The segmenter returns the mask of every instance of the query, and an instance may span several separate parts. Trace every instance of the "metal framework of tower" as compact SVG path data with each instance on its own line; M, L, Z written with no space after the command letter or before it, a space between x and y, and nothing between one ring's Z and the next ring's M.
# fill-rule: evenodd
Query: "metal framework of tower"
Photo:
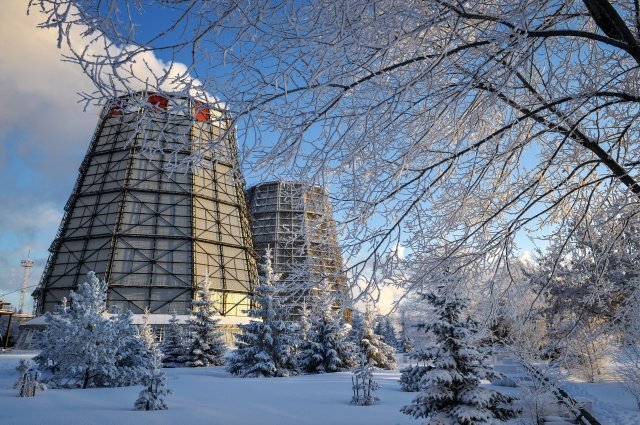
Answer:
M261 257L269 246L272 250L272 265L275 273L280 274L290 290L288 296L289 302L299 306L308 300L313 291L323 287L336 291L345 292L345 279L342 270L342 260L337 239L335 223L325 190L320 186L288 181L275 181L257 185L247 189L247 201L252 220L252 226L254 245L257 255Z
M29 279L30 271L31 267L34 265L34 261L28 258L21 261L21 265L23 268L23 279L20 294L18 313L23 315L24 311L25 296L27 291Z
M139 93L121 97L117 102L105 107L68 202L57 234L49 250L50 255L38 288L34 293L38 313L50 311L80 283L85 281L87 271L94 271L108 283L107 303L109 307L140 314L147 308L153 313L169 313L188 314L198 286L207 279L211 296L221 316L244 316L250 304L248 296L257 279L257 273L235 139L228 117L221 111L189 98L167 97L152 93ZM199 166L177 171L169 166L185 160L195 149L202 155ZM156 153L149 154L148 141L155 143Z

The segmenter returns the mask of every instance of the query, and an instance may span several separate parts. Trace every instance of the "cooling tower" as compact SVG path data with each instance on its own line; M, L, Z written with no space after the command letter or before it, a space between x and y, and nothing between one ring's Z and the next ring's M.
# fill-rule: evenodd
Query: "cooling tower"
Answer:
M334 291L345 292L345 280L342 271L342 261L337 240L335 225L325 190L319 186L296 182L277 181L257 185L247 190L247 199L251 216L254 245L257 254L260 258L269 246L272 250L272 265L275 273L280 274L289 291L289 302L298 306L309 302L308 298L314 289L327 287Z
M71 195L66 205L59 230L50 248L50 255L38 289L34 293L38 313L50 311L80 283L85 281L87 271L94 271L108 282L108 306L141 314L147 307L153 313L169 313L188 314L197 286L206 281L221 316L242 316L249 305L248 295L257 278L248 217L233 130L229 129L229 121L222 112L191 99L166 97L151 93L138 93L121 98L104 109ZM192 167L187 160L193 152L200 153L199 167Z

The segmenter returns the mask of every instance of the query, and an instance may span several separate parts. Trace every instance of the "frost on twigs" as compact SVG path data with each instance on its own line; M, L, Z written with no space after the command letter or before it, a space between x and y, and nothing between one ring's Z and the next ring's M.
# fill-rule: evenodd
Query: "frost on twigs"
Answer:
M66 59L77 64L95 84L95 91L84 94L86 102L116 101L119 95L143 90L165 94L175 85L180 95L214 94L232 115L227 134L235 129L249 168L262 177L277 175L281 169L332 188L331 204L341 223L342 250L355 274L369 274L368 289L375 290L391 280L403 289L421 289L404 277L438 269L451 255L461 258L463 268L482 267L481 273L496 274L508 269L509 285L518 282L510 275L527 234L549 235L557 225L562 244L597 209L619 196L635 211L640 194L638 171L640 160L638 115L640 46L637 38L638 6L630 0L591 2L568 0L413 1L321 0L312 2L255 0L211 1L31 0L31 13L42 11L41 27L57 29L59 46L69 45ZM400 249L389 255L400 243L414 261L400 268ZM184 159L186 165L202 165L199 147ZM141 32L136 28L151 17L157 18ZM622 319L602 316L619 329ZM487 282L485 293L497 294L493 282ZM543 301L545 288L537 287L536 301ZM591 6L596 3L607 7L604 14ZM159 138L146 138L150 150ZM169 59L161 62L154 57L154 51ZM183 67L173 58L189 58ZM583 308L571 306L578 317Z

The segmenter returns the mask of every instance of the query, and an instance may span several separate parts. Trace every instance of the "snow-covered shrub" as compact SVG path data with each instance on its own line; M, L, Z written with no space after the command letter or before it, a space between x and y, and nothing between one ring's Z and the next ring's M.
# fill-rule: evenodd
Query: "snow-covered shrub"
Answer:
M37 389L42 391L46 389L46 385L40 382L40 373L37 369L36 365L30 360L25 359L21 359L16 368L19 376L18 381L14 382L13 388L19 389L19 397L34 397Z
M366 363L364 356L361 360L361 365L353 370L352 383L353 396L352 397L351 404L362 405L371 405L380 399L373 394L380 388L378 383L373 378L373 367L370 363Z
M153 340L153 333L148 323L148 311L145 315L145 320L141 330L141 334L148 354L147 370L142 382L145 387L139 394L138 398L133 405L136 410L164 410L168 408L163 398L171 393L171 390L167 389L165 384L166 378L164 371L162 369L162 362L163 354L159 348L158 344Z
M251 320L247 325L240 325L242 333L237 335L236 345L237 349L230 353L228 360L228 369L230 373L243 377L260 376L266 377L281 376L286 376L297 373L295 358L296 340L295 336L298 331L306 332L305 328L298 330L292 323L285 319L289 316L288 307L280 294L278 283L278 276L274 274L271 264L271 250L267 248L262 265L264 275L251 298L255 307L248 311L248 316L258 320Z
M110 316L106 311L106 283L99 280L93 272L88 272L88 281L79 285L76 291L70 291L71 302L68 306L65 299L55 314L47 313L45 317L47 325L41 340L42 352L33 359L42 371L49 372L43 381L51 388L77 388L122 386L138 384L145 369L144 355L145 351L137 332L136 327L132 324L130 312Z
M160 346L160 348L163 354L163 366L167 368L172 368L184 366L187 354L187 348L182 333L176 311L174 310L168 326L165 329L165 336Z
M425 299L434 307L437 318L420 326L425 330L433 333L438 345L422 350L422 360L432 362L433 368L424 373L420 387L421 392L411 404L402 408L402 412L417 418L424 417L427 423L450 424L493 424L515 417L515 411L511 405L513 398L488 388L480 387L480 380L485 379L494 379L500 375L485 363L485 355L470 343L469 338L476 332L477 323L469 318L462 320L460 316L466 302L461 298L444 293L444 289L440 288L439 293L425 294Z
M187 326L191 340L190 345L185 360L186 367L200 367L217 366L225 364L225 353L227 348L224 339L224 334L219 324L219 319L214 318L215 312L213 301L209 298L207 284L198 291L198 300L192 301L192 314L188 321Z
M609 337L600 335L600 330L591 331L582 328L578 328L573 331L580 337L573 337L569 340L563 342L558 354L558 358L552 361L552 363L565 367L575 374L592 383L597 381L602 374L604 366L607 363L613 343Z

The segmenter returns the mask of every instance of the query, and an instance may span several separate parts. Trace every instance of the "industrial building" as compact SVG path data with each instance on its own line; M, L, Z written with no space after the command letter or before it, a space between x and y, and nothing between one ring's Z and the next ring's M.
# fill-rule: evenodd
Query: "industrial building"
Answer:
M340 252L337 240L335 223L325 190L320 186L288 181L274 181L260 184L247 189L247 201L252 220L252 230L255 250L260 257L268 246L272 249L272 265L275 273L280 274L288 289L287 300L294 305L299 306L308 301L308 297L318 288L328 288L334 291L346 291Z
M93 271L108 283L108 308L140 314L149 309L152 314L168 314L175 310L180 315L188 315L198 286L206 280L220 317L242 317L249 306L248 294L258 279L242 178L237 157L237 148L229 118L221 111L191 98L167 97L152 93L136 93L121 98L104 108L93 138L80 168L76 184L64 210L64 215L57 234L49 250L50 255L38 288L33 294L38 314L53 310L79 283L84 282L88 271ZM194 152L200 153L198 166L188 163Z

